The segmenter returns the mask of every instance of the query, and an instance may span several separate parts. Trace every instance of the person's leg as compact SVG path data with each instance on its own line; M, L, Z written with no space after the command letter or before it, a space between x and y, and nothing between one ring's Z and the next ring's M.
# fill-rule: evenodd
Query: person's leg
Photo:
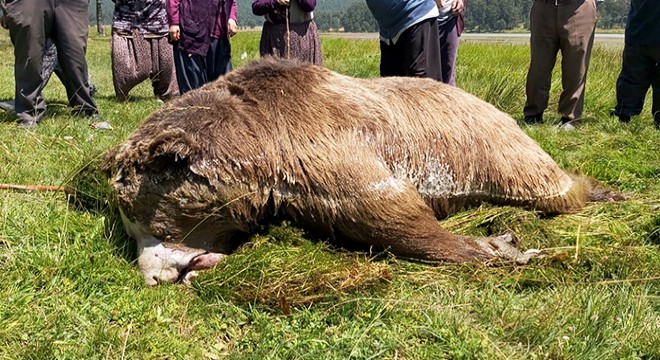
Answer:
M55 15L53 39L58 51L58 60L63 72L70 106L74 106L76 114L91 115L98 113L98 109L90 93L89 78L89 72L86 59L88 24L87 10L88 0L70 0L68 1L58 1L54 7Z
M307 45L306 47L308 59L312 64L323 66L323 61L322 48L319 34L317 25L313 19L307 25L308 28L303 37L303 42Z
M136 43L145 40L141 37L129 37L123 36L113 33L111 43L111 54L113 83L116 99L120 102L127 101L130 90L141 82L149 77L149 72L150 68L147 54L140 51L141 47Z
M260 56L263 57L269 56L282 57L286 57L286 52L285 48L286 46L284 39L286 35L285 25L281 24L274 24L266 20L263 25L260 41Z
M660 46L650 46L647 48L647 52L653 63L651 66L651 84L653 88L653 102L651 110L656 119L660 120Z
M582 117L586 81L597 18L595 0L584 0L557 7L559 16L559 23L565 24L560 30L560 46L562 53L562 85L563 89L559 99L558 111L561 115L563 120L574 120Z
M231 55L231 48L229 38L214 39L212 41L208 51L206 59L207 69L207 77L206 82L210 82L215 80L221 76L232 70Z
M623 52L623 58L622 67L616 83L616 93L617 103L613 115L619 116L622 121L626 122L630 120L630 116L640 114L642 110L646 94L652 81L652 71L655 66L654 62L643 53L643 48L630 44L625 44Z
M405 69L403 68L404 60L403 58L404 54L404 50L400 39L399 42L395 44L391 43L385 43L384 41L380 41L381 58L380 65L380 77L399 76L406 76Z
M440 47L440 55L442 70L442 81L452 86L455 86L456 57L457 55L459 39L456 24L456 17L452 17L443 24L439 25Z
M46 53L44 56L42 73L42 77L44 81L43 87L45 87L54 73L58 78L62 84L65 84L65 77L61 67L57 58L57 49L55 45L51 39L47 39L46 48ZM93 98L98 90L92 80L91 76L91 72L88 71L88 81L90 89L90 94Z
M57 59L57 50L55 45L51 39L47 39L45 49L44 55L42 61L42 67L41 76L43 81L42 90L47 85L53 73L55 73L62 82L63 78Z
M202 56L194 55L190 56L185 50L181 50L177 45L173 46L174 54L174 62L176 69L176 75L179 91L181 95L187 92L200 87L206 82L206 65L205 60Z
M155 96L162 100L168 100L179 94L179 88L176 79L172 46L168 42L166 35L165 37L146 39L149 43L151 54L151 60L152 67L150 76Z
M406 76L421 77L426 77L440 81L442 80L441 69L439 32L436 17L422 21L403 32L399 40L404 48L404 67Z
M653 46L648 49L649 53L652 58L654 62L652 69L652 87L653 91L652 100L652 113L654 117L654 124L656 128L660 129L660 46Z
M40 0L20 0L5 5L11 40L14 45L15 61L14 65L15 87L15 110L21 126L28 127L33 126L43 118L46 110L46 104L41 92L43 86L42 69L47 35L45 29L49 27L52 16L50 1ZM32 16L36 13L44 14L42 16Z
M530 60L530 64L526 79L526 103L524 107L524 115L527 117L539 117L535 120L539 121L548 104L551 85L552 73L556 60L556 57L559 50L559 42L555 25L557 16L556 7L552 4L547 4L542 2L534 1L530 13L530 51L531 55Z

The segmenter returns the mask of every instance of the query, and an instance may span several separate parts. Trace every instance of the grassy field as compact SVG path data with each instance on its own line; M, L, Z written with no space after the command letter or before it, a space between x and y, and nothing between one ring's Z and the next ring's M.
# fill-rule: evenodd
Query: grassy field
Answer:
M620 48L595 47L587 88L585 121L573 132L561 132L553 122L561 81L555 76L547 124L524 129L565 168L594 177L605 184L632 194L626 202L594 204L577 213L547 218L519 208L482 206L439 222L453 232L481 235L510 231L520 236L522 248L545 248L551 255L523 267L491 267L447 264L432 266L399 260L388 254L352 253L307 240L300 230L286 223L256 237L215 269L202 274L191 286L174 285L146 288L135 264L135 248L126 235L109 198L107 182L94 171L100 155L111 146L122 142L150 112L159 107L147 82L134 89L130 103L118 104L113 99L109 37L90 37L88 57L103 119L111 123L115 130L93 130L85 119L70 117L63 86L54 78L45 91L50 111L41 125L31 132L18 128L10 113L0 113L0 183L67 185L81 190L83 204L71 203L63 193L0 191L0 359L578 359L660 359L660 131L653 129L649 101L642 115L625 125L607 115L615 102L614 84L620 68ZM524 100L524 81L529 54L527 46L467 43L459 48L458 85L520 119ZM333 70L358 77L378 76L378 41L323 38L326 65ZM13 52L5 32L0 37L0 100L13 98ZM258 33L240 33L232 41L236 67L258 56Z

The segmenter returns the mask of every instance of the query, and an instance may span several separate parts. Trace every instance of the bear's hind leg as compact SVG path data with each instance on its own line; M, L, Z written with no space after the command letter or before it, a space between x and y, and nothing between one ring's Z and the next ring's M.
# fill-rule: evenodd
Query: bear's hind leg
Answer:
M381 188L378 196L369 195L354 197L346 208L353 208L346 214L339 213L334 225L336 233L344 239L388 250L398 256L429 261L480 262L512 261L520 264L525 263L539 252L531 251L522 254L515 246L512 235L483 238L452 234L440 226L432 210L425 203L412 184L407 184L403 192L400 186L390 191Z

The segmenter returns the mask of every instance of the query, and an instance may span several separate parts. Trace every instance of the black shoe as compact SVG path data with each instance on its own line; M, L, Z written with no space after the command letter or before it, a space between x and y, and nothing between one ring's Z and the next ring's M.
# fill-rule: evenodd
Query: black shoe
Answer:
M524 122L531 125L535 124L539 124L543 122L543 119L542 114L538 114L534 115L525 115L524 118Z
M616 110L611 110L610 115L611 116L616 116L618 117L620 122L625 123L629 123L631 120L631 116L629 115L618 114Z
M82 117L98 118L98 110L93 108L85 107L87 108L79 107L79 106L74 108L71 112L73 116Z
M12 100L9 100L0 102L0 109L6 110L9 111L14 111L15 109L15 102L12 98Z

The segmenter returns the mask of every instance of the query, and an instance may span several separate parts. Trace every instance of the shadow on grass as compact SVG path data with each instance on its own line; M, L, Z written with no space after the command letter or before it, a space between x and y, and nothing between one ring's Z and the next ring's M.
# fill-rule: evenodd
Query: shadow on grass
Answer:
M147 101L155 101L158 97L152 96L129 95L126 101L118 101L114 94L106 95L98 95L98 94L94 96L96 100L102 100L110 102L115 102L121 104L127 104L140 102Z

